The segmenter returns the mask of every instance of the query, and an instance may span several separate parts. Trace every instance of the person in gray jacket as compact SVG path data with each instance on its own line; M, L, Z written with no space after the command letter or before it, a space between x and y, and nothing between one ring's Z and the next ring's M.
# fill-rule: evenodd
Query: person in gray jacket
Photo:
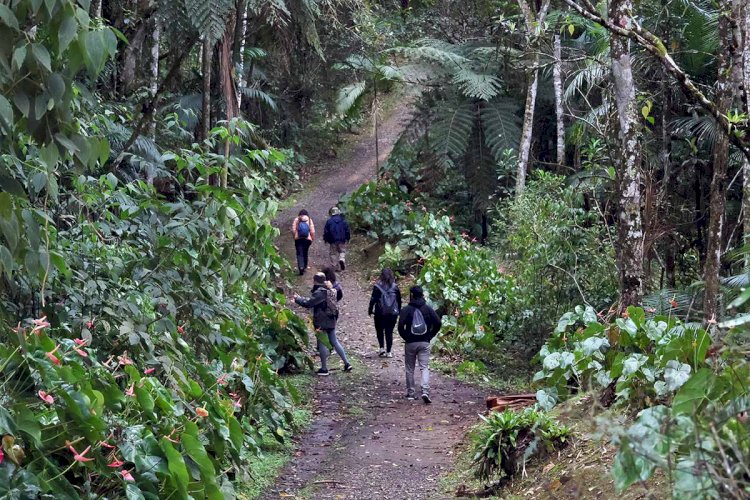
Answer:
M398 330L405 343L405 360L407 399L412 400L416 399L415 394L414 371L417 360L421 371L421 381L422 399L427 404L432 403L429 393L429 362L431 346L430 342L438 333L442 325L441 320L433 308L426 304L422 287L414 285L410 290L410 303L401 310L398 326Z
M326 276L322 273L316 273L313 278L314 284L309 298L305 298L295 294L294 299L298 305L312 310L313 316L313 325L316 330L326 334L329 342L344 362L344 371L348 372L352 370L345 351L336 337L336 328L338 316L338 310L335 305L337 301L337 292L330 281L326 281ZM318 338L317 345L321 361L321 367L316 373L321 376L330 375L326 364L331 352L326 344ZM327 296L331 293L332 297Z

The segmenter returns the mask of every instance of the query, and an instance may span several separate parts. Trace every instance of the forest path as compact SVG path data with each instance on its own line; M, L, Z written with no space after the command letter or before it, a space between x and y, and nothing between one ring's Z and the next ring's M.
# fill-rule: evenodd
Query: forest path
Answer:
M314 418L310 427L299 439L294 457L282 471L275 485L265 493L264 498L399 499L444 498L439 491L439 477L452 468L457 451L465 436L468 427L477 421L477 413L483 411L483 395L477 389L431 371L432 405L426 405L420 400L407 402L405 395L403 344L395 332L393 359L379 358L372 319L367 314L371 285L367 279L369 269L357 269L356 256L351 256L347 270L338 274L344 290L337 335L355 366L352 373L343 373L341 360L335 354L329 363L330 377L318 377L314 390ZM313 273L327 264L328 254L322 235L328 209L337 203L342 194L351 192L375 175L374 138L363 135L346 159L336 159L331 167L318 175L323 176L310 190L299 197L298 203L282 212L275 221L282 231L279 243L282 250L294 262L294 246L290 235L292 221L301 208L308 209L315 224L317 238L310 250L311 271L296 280L295 292L309 296ZM380 127L380 162L385 160L411 115L412 107L404 101ZM310 334L311 348L315 345L314 337Z

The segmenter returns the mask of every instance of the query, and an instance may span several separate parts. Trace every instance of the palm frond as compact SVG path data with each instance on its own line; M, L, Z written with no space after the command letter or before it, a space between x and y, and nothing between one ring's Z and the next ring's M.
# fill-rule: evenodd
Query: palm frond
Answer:
M251 87L243 87L239 90L244 96L252 100L259 101L265 104L270 108L275 111L277 110L277 105L275 99L269 94L257 88Z
M361 81L345 86L339 90L336 101L336 112L342 115L349 115L358 105L367 88L367 81Z

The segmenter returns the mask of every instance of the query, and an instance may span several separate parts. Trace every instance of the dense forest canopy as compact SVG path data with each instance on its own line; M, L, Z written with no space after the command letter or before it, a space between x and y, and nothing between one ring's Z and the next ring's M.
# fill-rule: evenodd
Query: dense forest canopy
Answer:
M746 0L518 0L362 2L358 0L0 0L0 497L223 498L254 474L250 462L269 438L284 441L292 430L299 389L283 375L311 367L306 323L289 309L282 288L288 264L275 245L277 205L331 158L350 134L373 131L377 157L379 125L395 101L408 100L415 110L376 179L343 198L341 205L360 237L383 247L378 262L422 283L445 320L440 351L488 366L501 349L535 361L538 411L547 411L580 391L603 391L602 405L626 409L632 426L617 426L616 484L623 489L661 469L668 473L673 495L744 498L750 486L746 347L750 288L750 6ZM484 476L503 467L483 462Z

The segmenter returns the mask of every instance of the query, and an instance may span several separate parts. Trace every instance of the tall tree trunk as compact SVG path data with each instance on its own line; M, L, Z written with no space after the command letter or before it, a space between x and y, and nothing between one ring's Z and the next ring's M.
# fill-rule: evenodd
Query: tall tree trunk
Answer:
M561 168L565 163L565 130L563 100L563 92L561 36L557 33L554 37L554 57L555 61L553 67L553 81L555 100L556 122L557 127L556 148L557 163Z
M151 56L150 63L149 86L149 92L152 99L154 99L158 90L159 80L159 67L160 45L160 24L157 17L153 16L153 27L151 43ZM149 137L154 141L156 134L156 120L152 116L149 126Z
M709 219L707 235L707 255L704 271L705 292L703 305L704 322L712 323L718 320L720 300L720 276L722 253L722 238L725 214L727 181L727 170L729 162L729 150L730 140L727 134L721 133L714 144L713 155L713 173L710 187L709 204ZM740 55L739 14L742 0L719 0L719 38L720 46L718 54L719 67L715 85L717 106L722 115L731 110L736 90L737 59Z
M619 305L623 310L629 306L640 303L644 292L643 279L643 235L641 211L641 175L639 151L639 141L640 135L639 116L635 99L635 84L633 76L629 40L621 36L612 34L611 43L612 74L614 81L616 103L618 112L620 148L617 152L617 174L619 197L618 230L618 264L621 300ZM631 25L632 0L611 0L609 7L609 17L622 27Z
M237 97L237 107L238 111L242 109L242 92L238 90L246 87L245 68L245 56L244 51L246 42L247 22L247 0L237 0L236 9L236 18L233 51L234 49L233 60L234 65L237 69L238 88Z
M202 98L202 122L200 139L204 140L208 138L211 130L211 84L212 62L213 48L208 37L204 36L202 51L202 75L203 79Z
M137 69L138 69L138 64L146 37L147 27L149 23L144 20L138 28L134 35L130 38L129 43L125 49L119 74L119 86L121 95L126 96L130 94L138 87L139 81Z
M535 47L535 43L543 26L549 6L551 0L543 0L538 12L532 11L531 4L526 0L517 0L524 16L526 32L527 47L533 51L528 78L526 99L521 139L519 147L519 154L516 183L516 196L520 196L524 191L528 171L533 133L533 124L538 82L538 73L539 55Z
M219 71L221 92L222 92L226 109L226 115L225 115L228 127L232 119L238 116L239 112L236 88L233 76L233 53L232 48L234 37L231 30L227 29L222 39L219 43L218 51L219 55ZM230 142L228 137L225 142L225 164L221 172L221 187L227 188L228 184L228 160L230 152Z

